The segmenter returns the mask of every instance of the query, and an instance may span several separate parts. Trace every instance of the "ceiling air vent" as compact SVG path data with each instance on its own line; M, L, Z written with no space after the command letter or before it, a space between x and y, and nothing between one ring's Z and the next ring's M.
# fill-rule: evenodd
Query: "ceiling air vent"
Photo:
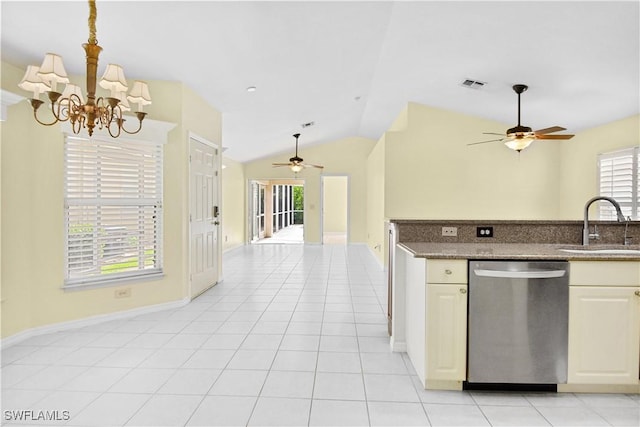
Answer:
M460 84L464 87L475 89L479 89L483 88L486 84L486 82L483 82L475 80L470 79L466 79Z
M316 123L312 121L310 122L304 123L300 126L303 128L307 128L312 126Z

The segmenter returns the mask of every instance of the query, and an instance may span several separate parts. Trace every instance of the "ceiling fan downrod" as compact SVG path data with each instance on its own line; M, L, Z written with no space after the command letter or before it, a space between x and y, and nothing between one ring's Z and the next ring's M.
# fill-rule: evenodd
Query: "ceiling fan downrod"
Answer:
M296 143L295 156L290 158L289 161L295 163L299 163L303 162L303 159L298 156L298 139L300 135L300 133L297 133L293 135L296 139Z
M511 88L517 93L518 99L518 107L517 126L513 128L507 130L507 135L509 136L515 134L531 133L532 129L529 127L521 126L521 94L527 90L529 86L522 84L516 84Z
M297 133L292 136L294 136L296 140L295 156L297 159L298 155L298 139L300 135L300 133Z

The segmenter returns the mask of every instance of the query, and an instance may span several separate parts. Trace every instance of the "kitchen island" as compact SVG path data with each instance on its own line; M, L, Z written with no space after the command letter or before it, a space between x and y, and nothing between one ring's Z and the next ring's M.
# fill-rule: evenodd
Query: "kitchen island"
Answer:
M640 393L639 367L640 361L640 246L604 245L580 246L571 244L530 243L432 242L399 241L394 256L392 302L391 346L394 351L406 351L425 388L436 389L461 389L467 379L467 339L468 265L470 260L557 260L569 262L568 356L566 383L558 384L557 391L612 392Z

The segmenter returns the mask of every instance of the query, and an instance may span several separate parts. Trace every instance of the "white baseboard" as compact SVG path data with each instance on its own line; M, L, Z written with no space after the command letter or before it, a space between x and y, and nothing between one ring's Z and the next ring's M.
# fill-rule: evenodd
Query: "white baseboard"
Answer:
M363 243L368 249L370 253L380 267L381 270L386 271L386 267L383 262L378 259L377 255L374 251L368 244L364 243Z
M225 255L237 250L244 247L247 244L242 243L237 245L236 245L223 250L223 254L225 254Z
M191 299L187 297L179 300L147 306L111 313L103 314L62 322L31 328L20 332L0 340L0 348L3 349L7 348L32 337L49 333L75 329L100 323L127 318L169 309L181 307L187 305Z
M392 352L405 352L407 351L407 347L406 342L402 341L396 341L393 336L391 337L390 338L390 347Z

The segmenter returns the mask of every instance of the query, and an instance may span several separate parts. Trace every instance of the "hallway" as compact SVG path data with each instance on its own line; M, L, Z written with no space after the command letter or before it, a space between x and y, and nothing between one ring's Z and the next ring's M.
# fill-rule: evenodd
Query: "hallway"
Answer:
M638 426L640 419L640 395L612 394L509 393L423 390L405 353L390 353L386 325L386 297L385 274L365 245L248 245L224 254L224 280L184 307L98 324L79 329L36 336L2 351L2 406L5 425L12 425L5 411L67 411L68 420L27 423L37 425L108 426L318 425L447 425L468 426L491 425L595 425Z
M252 242L252 244L300 244L304 243L304 224L297 224L295 225L290 225L275 232L273 236L260 239L256 241Z

